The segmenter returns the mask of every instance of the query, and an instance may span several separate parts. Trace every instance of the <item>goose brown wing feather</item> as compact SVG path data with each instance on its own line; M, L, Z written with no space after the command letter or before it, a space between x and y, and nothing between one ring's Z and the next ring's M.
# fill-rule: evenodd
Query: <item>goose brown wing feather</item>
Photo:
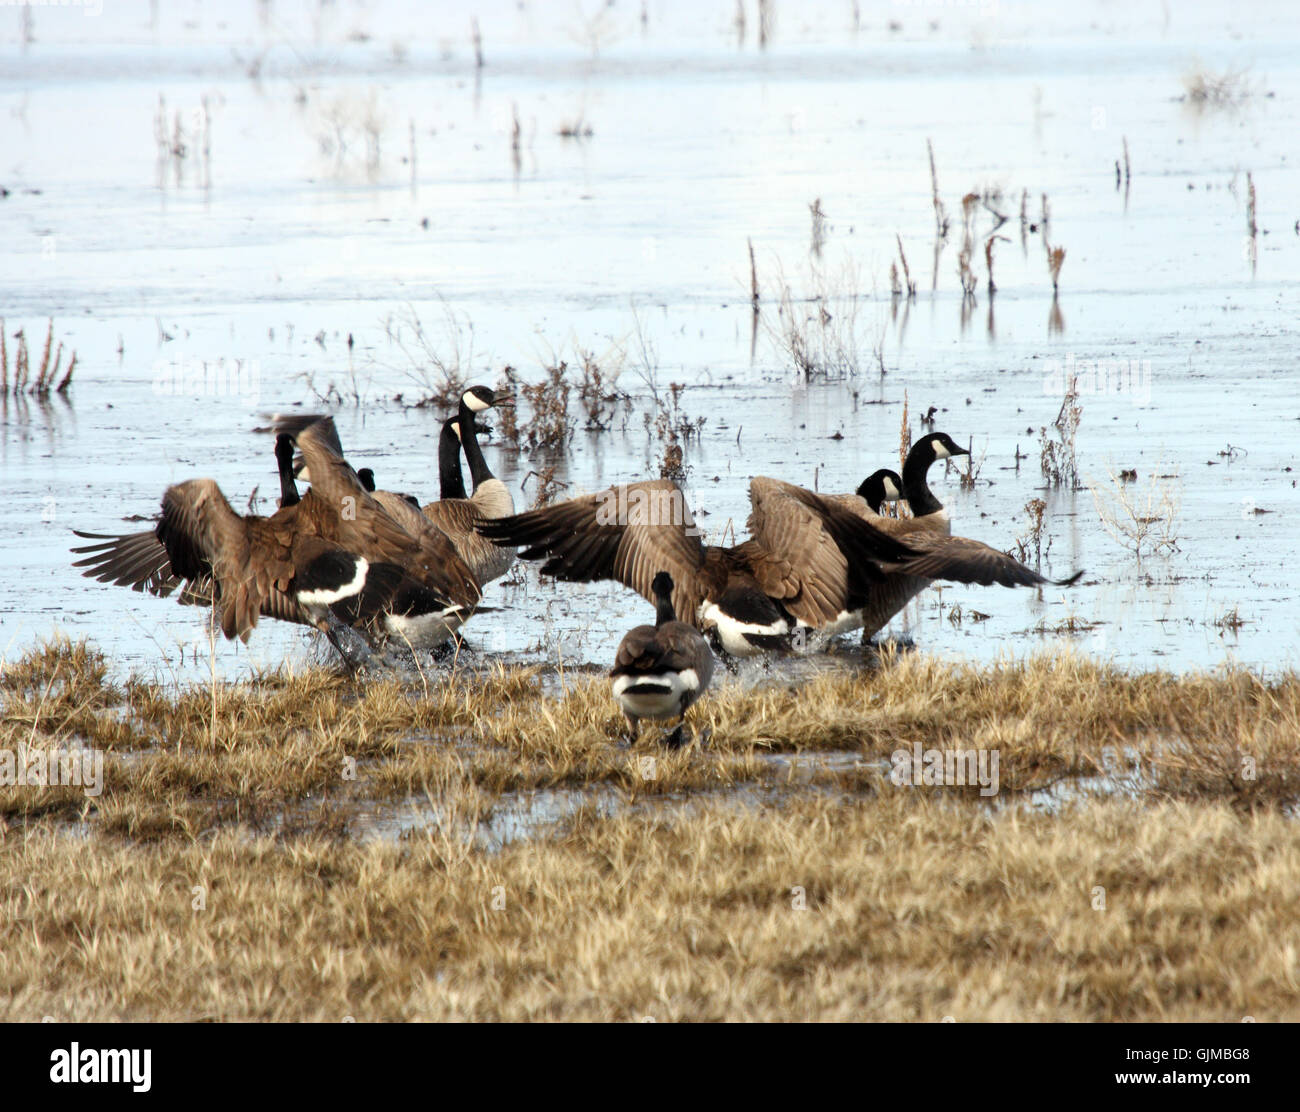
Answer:
M649 672L651 664L658 658L659 647L656 637L657 629L652 625L636 626L624 636L617 649L613 673L632 671Z
M704 572L705 552L679 486L669 480L647 480L621 486L510 517L475 522L476 531L500 545L523 548L521 559L545 559L542 573L570 581L617 580L653 603L652 579L660 571L668 571L674 579L673 603L676 613L693 621L702 598L701 576Z
M100 581L148 592L159 597L168 597L178 590L177 601L185 605L212 606L216 589L210 572L193 579L184 579L174 574L166 550L153 531L117 536L109 536L76 531L77 536L95 540L99 543L73 549L73 553L95 553L72 566L87 568L82 574ZM274 588L262 599L261 616L310 625L309 620L292 596Z
M174 572L187 580L199 579L210 573L218 588L223 633L229 638L247 639L271 590L283 590L294 574L290 554L293 523L299 507L280 510L272 519L242 518L233 510L213 479L196 479L173 485L164 493L162 512L156 532L167 553Z
M1065 580L1054 581L1043 576L1014 558L980 541L965 537L917 536L910 543L922 553L916 557L899 562L897 569L907 574L983 585L1034 586L1051 583L1062 585L1073 583L1082 571Z
M756 543L753 573L766 594L783 600L793 616L815 627L834 619L844 608L848 582L848 560L823 523L830 506L812 505L801 495L810 493L785 482L758 476L750 484L751 511L747 525Z
M754 562L755 576L768 594L786 599L785 605L794 616L816 627L827 623L851 607L850 600L861 595L866 585L884 577L877 560L915 557L915 550L881 530L855 507L779 480L759 476L751 482L752 511L748 526L769 559ZM786 595L778 595L773 589L779 576ZM797 585L798 593L789 595L790 588Z
M423 509L423 515L431 522L449 535L473 533L476 521L481 517L470 499L445 499L428 504Z
M182 584L182 579L174 574L166 550L153 531L114 536L74 531L77 536L97 543L73 548L71 552L84 557L73 562L73 566L86 569L81 574L102 581L166 597Z
M679 673L691 669L699 670L702 666L698 650L701 645L699 632L685 623L673 622L657 628L651 625L638 626L626 634L618 648L613 671L622 673L635 672L646 674L658 674L671 671ZM701 677L706 684L708 677Z

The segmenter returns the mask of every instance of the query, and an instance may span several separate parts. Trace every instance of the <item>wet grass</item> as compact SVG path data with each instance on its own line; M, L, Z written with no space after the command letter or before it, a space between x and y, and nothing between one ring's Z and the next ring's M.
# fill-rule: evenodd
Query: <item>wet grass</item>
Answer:
M104 658L83 643L50 643L5 666L0 675L0 749L90 746L105 751L105 789L89 808L79 793L70 793L65 807L51 806L50 791L19 785L0 786L0 815L11 821L75 810L98 828L132 837L193 834L194 822L223 825L229 808L265 812L334 793L340 800L402 798L457 777L492 799L509 792L608 785L630 798L749 785L779 789L785 767L763 759L770 754L854 753L864 762L847 771L828 770L817 781L830 790L877 792L888 758L901 747L997 749L1003 795L1038 791L1063 778L1100 776L1121 748L1142 766L1150 794L1168 798L1221 801L1243 810L1292 808L1300 801L1300 679L1289 673L1270 681L1243 670L1184 676L1125 673L1082 655L1055 653L985 667L886 651L870 666L857 654L750 664L736 677L723 676L690 718L700 744L682 754L660 750L648 732L633 750L602 675L579 671L546 676L537 668L497 665L453 668L359 682L322 669L269 673L239 682L177 686L133 679L113 685ZM641 766L645 756L653 758L653 778Z
M56 640L0 669L0 750L89 745L105 752L102 793L88 797L79 787L0 786L0 896L6 921L23 925L0 959L0 1017L143 1018L905 1018L1182 1019L1297 1018L1293 952L1300 939L1291 904L1300 875L1300 675L1129 673L1071 653L977 666L891 651L774 661L722 680L691 713L699 744L680 752L660 749L649 732L631 749L602 675L494 665L357 682L319 669L196 686L112 680L109 662L87 644ZM916 745L997 751L1001 790L991 802L970 787L896 787L889 778L891 753ZM484 837L495 817L532 793L561 794L558 820L514 841ZM429 816L401 837L367 838L366 817L387 806ZM1066 801L1043 814L1044 793Z

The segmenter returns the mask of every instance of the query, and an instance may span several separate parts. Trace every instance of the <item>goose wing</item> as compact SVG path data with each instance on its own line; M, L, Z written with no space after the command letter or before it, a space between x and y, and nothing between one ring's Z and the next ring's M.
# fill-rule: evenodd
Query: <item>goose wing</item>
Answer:
M210 571L195 579L183 579L174 573L166 549L153 531L113 536L76 531L76 535L98 543L72 549L75 554L89 554L72 565L86 569L81 574L100 581L151 593L159 597L168 597L178 589L177 601L183 604L210 607L221 595ZM262 616L309 625L309 620L291 595L274 588L262 600L260 611Z
M752 511L747 525L764 554L753 561L754 574L767 593L782 600L793 615L813 626L823 625L850 608L850 598L860 593L865 584L884 578L879 561L909 559L918 555L913 548L877 528L875 522L859 513L858 508L776 479L757 477L751 483Z
M751 512L746 525L754 540L737 547L749 560L752 572L765 593L782 601L794 617L816 628L835 618L844 608L848 585L848 561L825 526L824 515L800 495L810 493L783 481L759 476L750 483Z
M423 507L422 513L431 522L449 535L458 535L473 534L476 522L482 518L474 504L467 499L445 499L433 502Z
M649 601L655 601L651 585L656 573L667 570L675 581L672 599L676 614L694 622L707 588L702 575L706 552L680 486L664 478L619 485L600 492L509 517L475 521L476 531L503 547L520 547L522 559L544 559L543 573L563 580L583 582L610 579L623 583Z
M270 430L276 434L285 433L296 439L301 432L309 427L316 426L318 435L340 457L345 456L333 418L325 414L276 414L270 416ZM313 479L300 450L293 459L292 466L294 475L309 484Z
M105 535L73 530L76 536L96 543L72 548L72 553L84 557L73 562L74 567L83 568L82 575L104 582L148 592L161 597L169 597L184 581L174 573L166 550L153 530L125 535Z
M230 506L214 480L197 478L167 488L155 534L167 553L174 574L189 581L212 578L220 607L222 632L229 638L247 639L272 592L285 592L293 578L292 541L298 506L279 511L272 518L240 517Z
M1082 569L1066 579L1050 580L1014 558L978 540L957 536L913 535L908 542L921 554L888 567L906 574L973 584L988 585L996 584L1008 587L1050 584L1063 586L1073 584L1083 573Z

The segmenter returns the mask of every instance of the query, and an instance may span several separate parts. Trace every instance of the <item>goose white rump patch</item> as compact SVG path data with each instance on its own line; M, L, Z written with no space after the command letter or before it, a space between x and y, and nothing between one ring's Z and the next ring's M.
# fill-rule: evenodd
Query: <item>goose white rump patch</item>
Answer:
M680 714L683 702L699 689L699 679L694 669L685 669L681 673L667 672L661 674L621 675L614 678L612 689L614 697L628 715L638 718L671 718ZM634 686L643 689L635 692L627 691Z

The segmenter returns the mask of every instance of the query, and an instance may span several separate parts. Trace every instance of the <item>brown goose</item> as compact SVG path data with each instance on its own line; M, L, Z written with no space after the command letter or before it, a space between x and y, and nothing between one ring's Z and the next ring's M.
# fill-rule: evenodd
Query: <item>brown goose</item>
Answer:
M713 654L706 640L695 627L677 620L672 604L673 580L669 574L661 571L650 582L656 605L656 624L637 626L627 633L618 647L614 666L610 672L613 695L629 721L632 744L636 743L641 719L658 720L681 718L709 686L714 668ZM684 721L665 742L670 745L680 745L683 734Z
M420 604L409 612L395 610L385 616L385 631L415 648L433 648L445 641L467 618L482 595L472 570L464 563L445 534L428 523L398 494L381 499L367 491L337 448L338 438L332 419L327 416L292 434L311 473L311 488L300 500L308 527L366 557L399 564L428 591L451 602L440 609ZM415 516L404 521L402 506Z
M433 528L448 538L480 587L506 573L513 562L514 551L494 545L474 531L477 520L508 516L514 512L513 500L506 485L493 475L484 458L478 442L475 415L496 404L508 404L485 386L472 386L462 395L457 416L444 421L439 440L440 500L423 507L409 495L374 489L373 472L363 468L357 476L369 476L367 487L374 499L412 535ZM341 457L344 452L331 419L318 415L276 415L271 424L276 433L293 435L310 425L319 425L329 438L331 448ZM472 494L466 495L459 459L462 443L475 485ZM296 462L298 477L310 482L311 471L305 459ZM281 484L292 483L292 475L287 479L281 461Z
M226 636L247 638L259 614L321 626L333 615L376 636L393 635L416 647L433 647L455 629L480 598L477 585L444 536L411 536L363 488L355 473L329 445L332 429L313 424L294 435L313 473L312 489L268 518L236 515L213 480L193 480L168 488L155 531L121 537L89 537L101 543L73 551L90 554L74 566L86 567L85 575L165 595L183 584L182 601L217 600ZM328 554L337 575L351 567L352 579L294 578ZM384 597L366 593L366 586L374 568L383 568ZM338 606L353 598L364 598L365 606L339 613Z
M817 628L835 618L848 591L849 555L856 561L855 577L866 580L872 573L872 560L899 560L917 553L860 518L808 491L760 478L751 483L751 499L760 528L752 539L730 548L703 545L681 489L669 479L635 482L504 519L478 522L477 531L500 544L526 546L522 559L545 559L542 573L571 581L618 580L654 603L654 575L667 570L673 582L672 601L675 613L697 628L715 630L724 650L739 657L789 645L791 634L802 624ZM810 522L823 524L819 536L800 528ZM833 520L841 540L833 539L823 528Z
M968 454L955 446L945 434L935 433L918 442L909 453L903 479L887 468L874 473L858 487L857 497L865 503L874 525L903 540L919 554L897 564L877 564L862 581L855 581L849 604L859 617L864 637L872 637L935 579L945 579L968 584L1013 586L1072 585L1083 574L1082 570L1063 580L1048 579L1009 555L975 539L952 535L947 512L926 483L928 467L947 450L949 455ZM882 503L897 500L899 492L924 511L918 516L898 519L878 516ZM882 565L890 573L882 579L873 573Z

